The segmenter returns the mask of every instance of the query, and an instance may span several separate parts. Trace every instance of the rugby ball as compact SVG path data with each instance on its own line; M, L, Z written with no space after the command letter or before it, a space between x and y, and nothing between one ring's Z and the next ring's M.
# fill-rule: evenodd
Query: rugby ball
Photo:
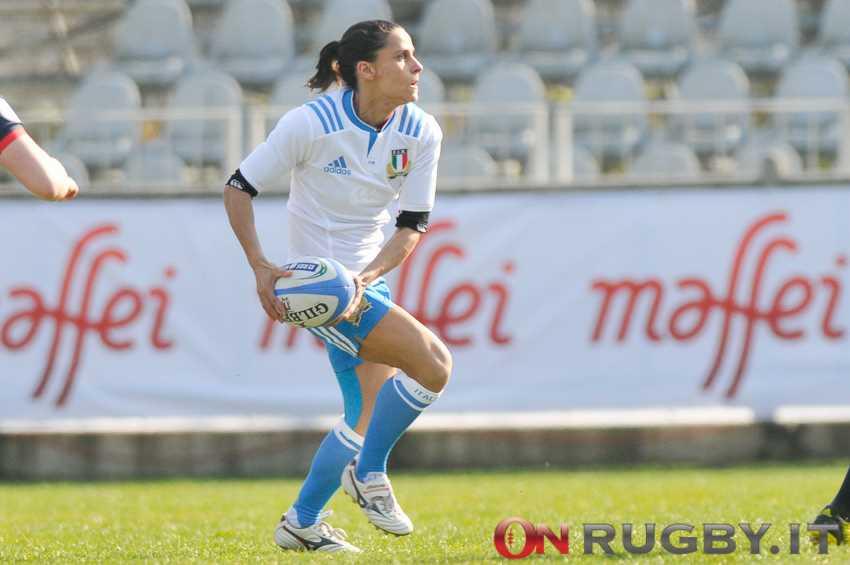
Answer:
M351 303L356 293L356 288L352 274L339 262L329 258L313 257L302 257L281 266L281 270L290 271L292 276L284 278L279 278L275 285L275 296L283 302L287 312L286 322L292 325L309 328L327 325L335 322Z

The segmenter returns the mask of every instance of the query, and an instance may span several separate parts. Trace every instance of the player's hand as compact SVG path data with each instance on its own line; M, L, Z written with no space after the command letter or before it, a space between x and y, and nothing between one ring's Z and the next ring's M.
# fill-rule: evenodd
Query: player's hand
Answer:
M76 182L72 178L68 177L68 186L65 195L61 200L70 200L76 197L79 192L79 188Z
M349 306L337 320L333 325L335 325L343 321L347 321L358 309L361 303L367 285L359 275L353 275L356 290L354 298Z
M286 310L282 301L275 296L274 290L276 281L280 278L286 278L292 275L291 271L283 271L265 259L259 261L252 266L255 274L257 289L257 293L262 307L267 315L273 320L283 322L286 320Z

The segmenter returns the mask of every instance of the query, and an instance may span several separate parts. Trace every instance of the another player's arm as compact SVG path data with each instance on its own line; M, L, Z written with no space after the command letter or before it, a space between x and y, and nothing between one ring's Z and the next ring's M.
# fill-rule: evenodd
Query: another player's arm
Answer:
M265 257L256 230L253 209L252 198L256 191L252 194L253 188L248 185L238 170L227 183L224 192L224 204L231 227L238 240L255 275L257 286L257 293L262 306L267 315L274 320L283 321L285 317L285 310L281 301L276 299L274 292L274 287L276 280L290 274L279 269Z
M55 201L73 199L77 194L79 189L75 181L69 177L61 163L46 153L19 125L15 127L14 133L7 134L16 136L0 153L0 166L4 167L32 193L42 199Z

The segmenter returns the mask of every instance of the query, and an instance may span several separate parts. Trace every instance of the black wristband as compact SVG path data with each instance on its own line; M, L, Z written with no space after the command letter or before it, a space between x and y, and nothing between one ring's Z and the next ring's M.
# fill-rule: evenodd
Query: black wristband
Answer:
M429 218L430 212L401 211L397 217L395 227L400 228L404 227L409 228L421 233L426 233L429 228Z
M244 177L238 168L231 176L225 185L249 194L253 198L257 196L258 192Z

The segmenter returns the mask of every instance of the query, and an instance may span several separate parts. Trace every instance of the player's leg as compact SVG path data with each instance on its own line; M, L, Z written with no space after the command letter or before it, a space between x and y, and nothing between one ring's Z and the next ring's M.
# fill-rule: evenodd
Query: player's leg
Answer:
M835 528L827 534L830 543L843 544L850 543L850 469L849 467L843 482L838 492L833 500L830 504L823 508L814 521L815 524L822 525L831 525ZM820 532L812 532L812 541L817 542L820 538Z
M357 467L357 478L363 480L369 472L386 472L386 464L389 453L397 441L423 410L437 399L449 380L452 367L452 358L447 348L434 333L401 308L394 304L361 344L360 357L365 360L398 368L405 374L398 374L383 384L377 396L372 421L366 432L364 444Z
M342 488L363 510L370 522L388 532L398 535L406 535L413 531L413 525L396 500L386 472L388 456L394 445L423 410L439 397L448 380L451 370L451 357L445 345L429 330L409 314L397 306L392 304L361 344L360 357L378 364L402 369L407 375L399 373L384 382L377 394L371 420L366 430L363 448L356 462L349 463L342 475Z
M328 514L321 511L339 487L341 475L346 464L356 456L362 446L362 434L365 430L374 405L374 400L378 390L394 369L361 361L331 344L327 344L327 350L343 396L344 416L324 438L312 460L310 469L295 502L282 518L274 536L278 544L285 549L327 550L339 546L341 550L354 551L358 548L338 539L340 531L323 524L322 518Z

